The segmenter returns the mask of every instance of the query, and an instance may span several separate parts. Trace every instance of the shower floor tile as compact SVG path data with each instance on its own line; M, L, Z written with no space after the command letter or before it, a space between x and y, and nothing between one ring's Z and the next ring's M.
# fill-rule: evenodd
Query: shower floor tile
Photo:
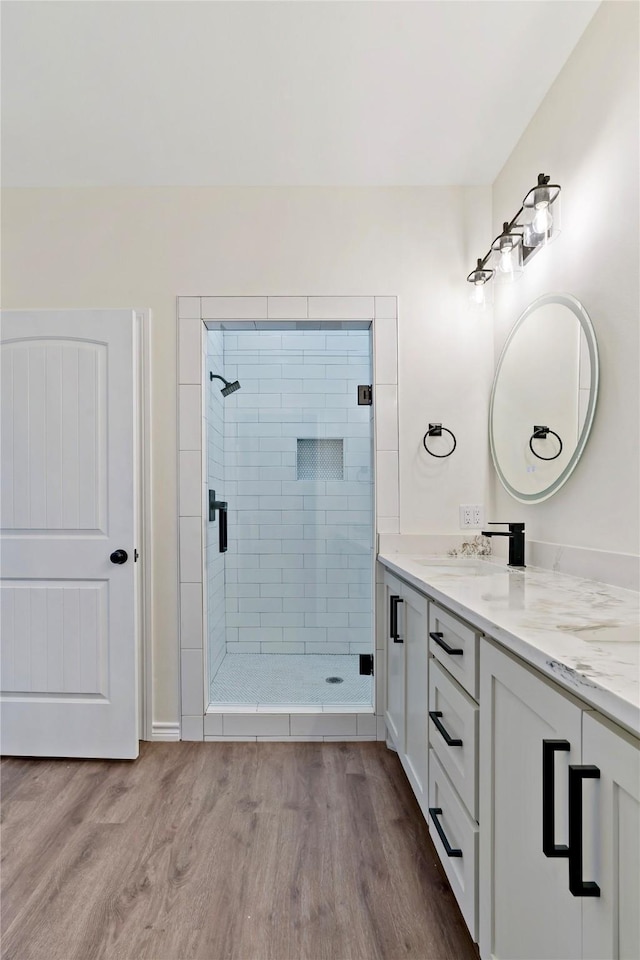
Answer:
M210 686L210 700L212 704L305 705L355 705L370 706L372 702L372 677L359 675L359 659L357 655L302 654L226 654ZM342 683L327 683L327 677L342 677Z

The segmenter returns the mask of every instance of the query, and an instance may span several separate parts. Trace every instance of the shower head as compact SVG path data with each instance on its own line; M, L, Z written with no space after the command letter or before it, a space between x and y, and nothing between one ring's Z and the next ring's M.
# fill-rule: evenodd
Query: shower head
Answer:
M241 386L239 381L230 382L221 376L210 372L210 380L217 379L221 380L225 386L221 390L222 395L226 397L240 389Z

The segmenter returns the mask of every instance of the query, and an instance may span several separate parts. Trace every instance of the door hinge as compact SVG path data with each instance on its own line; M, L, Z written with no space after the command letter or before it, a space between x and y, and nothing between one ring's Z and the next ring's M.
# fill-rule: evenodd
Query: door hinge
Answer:
M374 674L374 654L359 654L359 674L373 676Z
M372 405L372 385L358 385L358 405Z

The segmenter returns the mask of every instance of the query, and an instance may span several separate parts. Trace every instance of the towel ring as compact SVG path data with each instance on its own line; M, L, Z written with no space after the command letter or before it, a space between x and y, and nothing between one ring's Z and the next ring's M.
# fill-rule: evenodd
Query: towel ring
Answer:
M444 427L439 423L430 423L428 431L425 434L423 438L423 445L426 451L432 456L438 458L445 458L450 456L454 451L456 449L457 443L455 436L449 429ZM450 451L444 454L438 454L429 449L427 445L427 438L432 436L437 437L442 436L443 431L449 434L453 441L453 445Z
M547 426L542 426L534 425L533 432L529 440L529 446L532 453L539 459L546 461L551 461L559 457L563 449L563 444L559 435ZM533 439L547 439L549 433L550 434L556 437L559 443L559 449L557 453L550 457L542 456L533 449Z

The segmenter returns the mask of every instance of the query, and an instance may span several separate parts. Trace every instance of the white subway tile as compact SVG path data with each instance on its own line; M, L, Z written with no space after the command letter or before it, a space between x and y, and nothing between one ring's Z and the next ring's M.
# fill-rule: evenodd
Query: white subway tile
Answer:
M179 385L179 450L200 450L202 443L202 431L201 390L200 386L192 385Z
M183 715L181 718L181 741L203 741L203 719L202 715L197 716Z
M219 297L202 297L202 319L267 319L267 296L221 296Z
M350 735L355 736L357 732L357 714L341 714L301 715L291 714L290 719L290 729L291 735L314 735L331 736Z
M376 733L376 719L374 713L356 713L356 730L359 737L366 736L371 736L375 737Z
M224 713L223 718L223 735L228 736L259 736L289 735L289 714L274 714L258 713L248 716Z
M202 516L202 491L201 460L200 451L180 451L179 456L179 510L180 516Z
M307 317L307 297L303 296L268 296L268 317L271 319L303 319Z
M374 331L374 348L375 382L379 384L393 384L398 382L397 364L397 320L384 318L376 321Z
M265 628L267 627L256 627L252 628L239 628L239 642L269 642L280 643L283 639L283 629L275 627Z
M231 642L227 641L226 648L226 653L239 654L256 654L261 652L261 645L258 641L248 642L240 642L242 641Z
M261 653L272 654L294 654L299 655L304 654L305 642L297 641L275 641L265 640L261 645Z
M179 522L180 530L180 582L202 582L202 563L203 562L201 532L202 520L198 517L181 517Z
M200 384L202 380L203 368L203 325L201 319L179 319L178 324L178 383Z
M398 453L391 451L377 451L376 456L376 511L379 516L399 516L398 484Z
M181 681L182 709L190 716L202 716L204 709L203 699L202 650L181 650Z
M374 319L374 298L367 296L310 296L308 300L309 319L334 319L338 320L355 319Z
M202 587L201 583L181 583L180 588L180 639L182 649L201 649L203 640L203 618Z
M323 642L305 642L305 653L317 655L320 654L345 655L349 655L349 644L335 641L332 642L327 641Z
M398 422L397 399L397 386L393 384L380 384L375 386L376 432L376 447L378 451L388 450L393 451L398 451Z
M205 737L210 736L222 736L222 714L209 714L209 713L204 716L204 733Z

